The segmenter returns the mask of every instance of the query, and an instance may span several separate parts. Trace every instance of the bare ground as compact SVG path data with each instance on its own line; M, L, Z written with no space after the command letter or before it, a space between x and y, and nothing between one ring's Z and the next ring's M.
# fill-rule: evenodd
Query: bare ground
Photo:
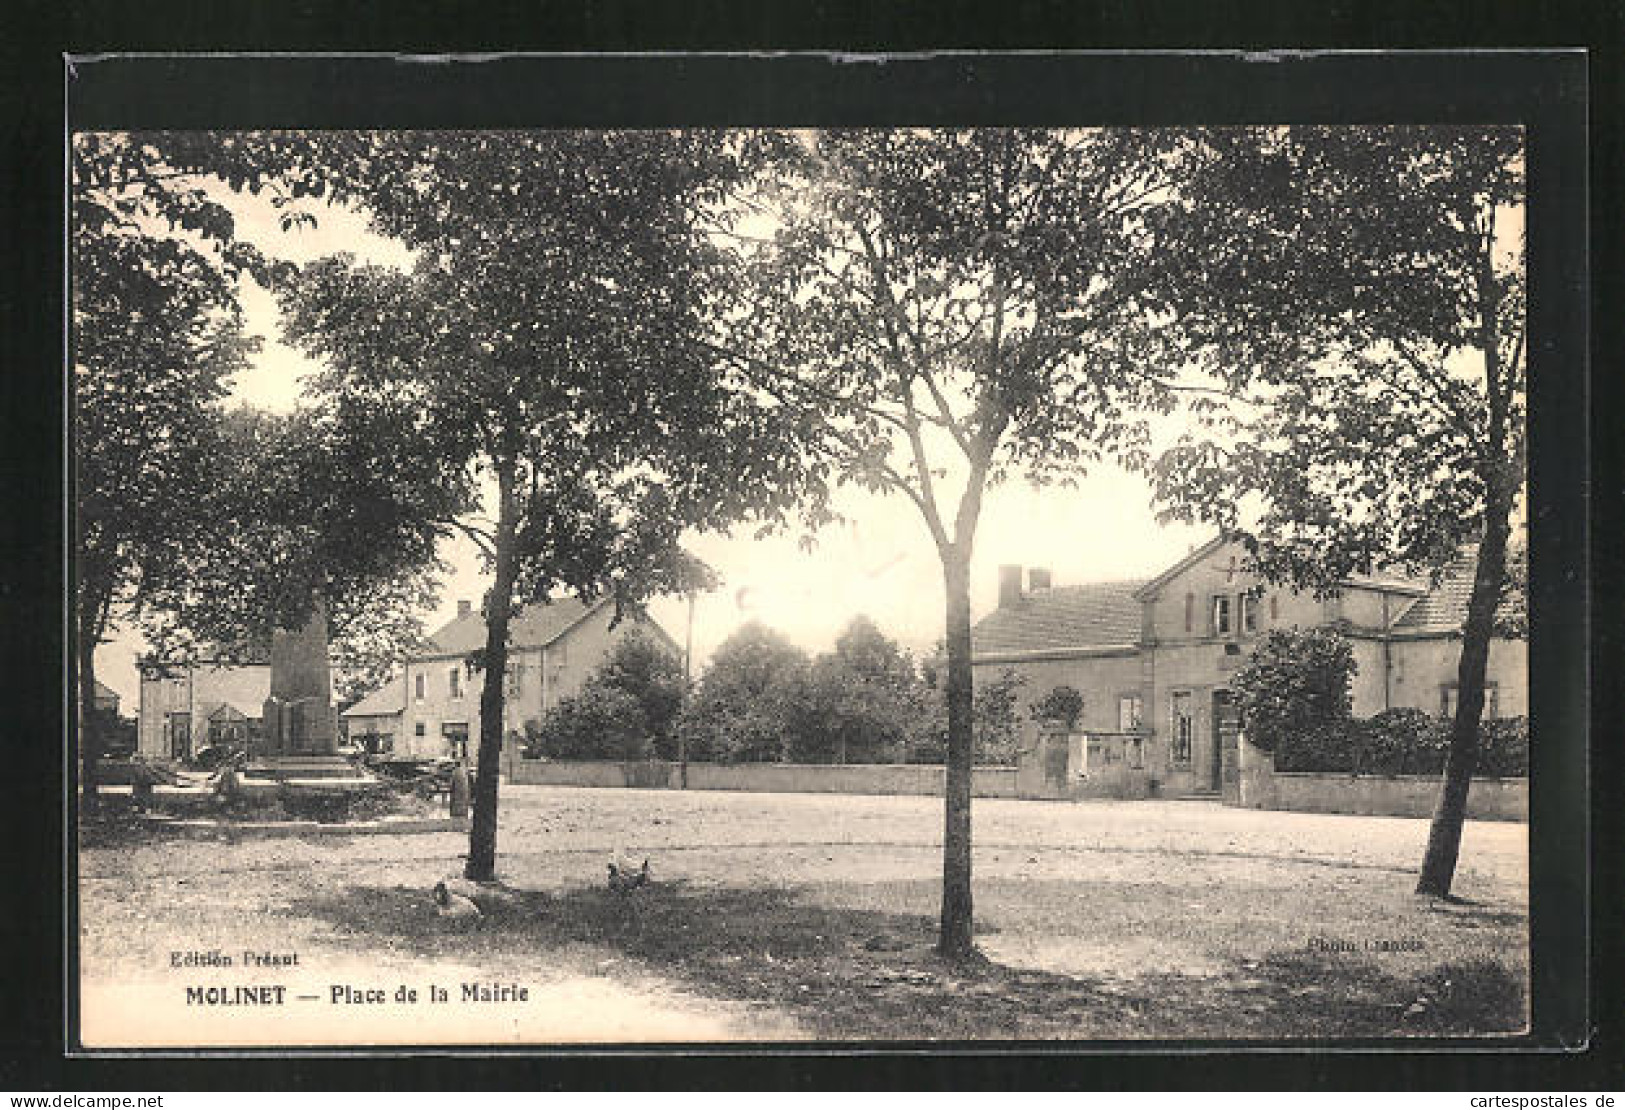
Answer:
M247 1044L259 1041L408 1043L625 1041L1397 1037L1515 1032L1523 1028L1527 974L1527 826L1469 822L1453 904L1412 895L1427 821L1248 811L1192 802L1060 803L978 800L975 807L977 936L985 961L950 966L931 952L939 896L941 803L935 799L506 787L498 856L503 889L482 897L487 917L472 929L435 917L427 893L437 879L458 873L466 838L454 833L211 843L98 833L81 850L81 928L86 1043ZM280 981L321 1001L246 1012L181 1006L185 984ZM297 951L296 969L175 969L174 951ZM605 890L605 862L614 851L650 858L655 884L627 901ZM329 1001L332 986L420 991L416 1005L359 1006ZM524 1003L461 1003L463 982L524 986ZM421 1000L430 982L452 988L443 1006Z

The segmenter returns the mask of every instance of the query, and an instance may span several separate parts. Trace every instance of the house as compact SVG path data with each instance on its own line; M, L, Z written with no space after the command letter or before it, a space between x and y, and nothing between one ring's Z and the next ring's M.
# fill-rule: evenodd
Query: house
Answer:
M506 679L504 734L524 731L526 723L539 722L545 712L576 691L621 639L638 631L649 636L676 655L679 646L657 624L645 616L628 614L619 624L614 622L615 606L609 598L586 604L572 597L525 607L511 621ZM480 726L479 702L484 672L470 665L468 655L486 646L486 623L469 601L459 601L457 617L431 636L429 647L408 660L403 678L404 707L395 752L417 756L473 757Z
M1352 688L1353 711L1359 717L1406 706L1443 716L1454 712L1461 629L1472 579L1471 558L1459 559L1436 585L1395 577L1370 576L1347 579L1335 595L1322 599L1268 584L1246 570L1246 550L1224 539L1213 539L1152 579L1056 587L1045 569L1021 567L1001 566L998 607L973 628L973 669L982 682L1009 668L1027 678L1020 697L1028 705L1062 684L1081 691L1085 703L1072 766L1115 762L1148 790L1172 795L1218 791L1238 724L1228 684L1258 637L1271 629L1341 624L1350 640L1358 670ZM1492 643L1487 678L1486 716L1517 716L1527 713L1527 651L1525 642L1498 638Z
M394 751L400 737L406 698L406 681L403 674L390 679L380 687L340 714L342 734L351 743L359 745L369 753Z
M146 658L139 663L141 678L136 751L145 759L184 760L203 747L223 743L248 743L260 736L264 703L270 692L270 667L268 661L237 663L213 660L177 665Z
M119 694L98 680L94 680L93 706L96 711L117 717L121 700Z

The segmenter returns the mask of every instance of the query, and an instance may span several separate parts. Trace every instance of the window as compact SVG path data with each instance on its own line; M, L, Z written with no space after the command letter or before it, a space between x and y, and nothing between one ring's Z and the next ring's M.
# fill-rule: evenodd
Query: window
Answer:
M425 698L425 675L420 673L415 676L415 701L419 703L423 702Z
M453 699L459 699L463 696L461 667L451 667L448 672L448 684L449 696Z
M1194 735L1194 726L1192 694L1188 692L1177 692L1172 695L1172 715L1173 719L1171 760L1175 765L1188 766L1192 760L1192 750Z
M1120 695L1119 702L1119 731L1126 733L1135 731L1141 726L1143 705L1141 697L1136 694Z
M447 753L451 758L466 761L468 757L469 731L466 723L461 722L443 723L441 730L443 738L447 746Z
M1230 634L1232 630L1231 611L1231 598L1227 595L1215 595L1212 600L1212 626L1214 635L1222 636Z
M523 657L516 657L509 660L506 676L506 693L510 696L520 696L523 692L523 680L525 668L525 662Z
M1441 715L1447 719L1453 719L1457 711L1459 690L1457 686L1452 685L1441 688ZM1486 683L1482 719L1493 719L1499 717L1498 692L1496 685L1492 683Z
M414 736L421 738L426 735L426 727L424 722L417 722L414 727Z
M1193 593L1187 593L1185 597L1185 632L1189 635L1193 630L1194 611L1195 597Z
M1258 603L1259 599L1256 593L1249 591L1241 596L1241 628L1244 633L1256 633L1258 626Z

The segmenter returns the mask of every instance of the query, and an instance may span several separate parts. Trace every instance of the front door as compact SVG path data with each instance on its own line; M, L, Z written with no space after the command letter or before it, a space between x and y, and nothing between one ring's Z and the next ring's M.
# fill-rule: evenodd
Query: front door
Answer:
M1239 712L1233 696L1228 690L1217 690L1213 692L1212 709L1212 725L1214 737L1212 774L1214 783L1226 797L1234 800L1239 797Z
M191 721L189 716L182 714L177 714L170 717L170 757L177 760L185 759L190 753L190 743Z

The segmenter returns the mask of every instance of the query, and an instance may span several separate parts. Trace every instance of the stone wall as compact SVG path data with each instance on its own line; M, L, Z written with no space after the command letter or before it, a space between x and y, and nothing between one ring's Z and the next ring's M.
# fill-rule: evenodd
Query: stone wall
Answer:
M772 793L836 793L882 795L942 795L946 770L942 766L885 764L879 765L735 764L689 763L687 770L688 789ZM511 755L503 765L509 781L515 784L673 789L681 787L681 766L674 762L634 762L530 760ZM974 770L973 793L980 797L1017 797L1015 768L984 767Z
M1433 776L1397 775L1356 775L1340 772L1277 772L1272 756L1242 739L1239 745L1239 793L1234 799L1227 794L1224 802L1246 808L1421 818L1431 817L1439 795L1441 780ZM1528 780L1523 778L1500 779L1476 778L1468 795L1467 817L1478 820L1528 821Z

